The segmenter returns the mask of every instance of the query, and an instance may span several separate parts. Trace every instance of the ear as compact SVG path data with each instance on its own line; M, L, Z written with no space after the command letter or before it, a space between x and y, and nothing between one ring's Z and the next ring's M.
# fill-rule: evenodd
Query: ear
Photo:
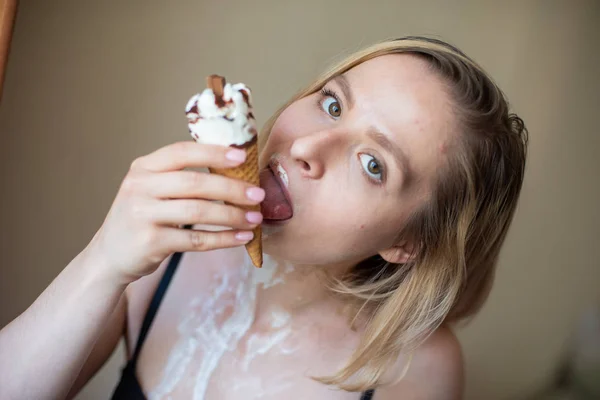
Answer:
M406 263L410 261L414 258L414 246L410 243L404 241L387 249L380 251L379 254L382 258L388 262L398 264L402 264Z

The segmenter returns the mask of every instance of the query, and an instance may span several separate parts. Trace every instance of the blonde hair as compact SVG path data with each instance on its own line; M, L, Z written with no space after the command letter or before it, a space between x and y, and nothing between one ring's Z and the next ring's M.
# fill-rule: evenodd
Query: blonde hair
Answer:
M499 253L515 211L523 180L528 134L523 122L517 115L510 113L506 97L480 66L455 47L436 39L420 37L407 37L376 44L351 55L327 71L313 83L295 95L268 120L258 141L262 149L275 122L283 110L297 100L317 92L331 79L366 61L382 55L406 53L420 57L427 61L432 71L442 79L453 102L460 131L458 149L438 176L430 199L412 215L399 234L399 238L410 239L418 244L410 262L391 265L377 255L359 263L344 276L335 280L334 291L348 300L356 316L361 312L369 316L364 333L357 348L345 366L333 376L314 378L319 381L350 391L362 391L381 384L384 372L397 361L401 352L410 353L443 323L459 321L473 315L480 309L489 294Z

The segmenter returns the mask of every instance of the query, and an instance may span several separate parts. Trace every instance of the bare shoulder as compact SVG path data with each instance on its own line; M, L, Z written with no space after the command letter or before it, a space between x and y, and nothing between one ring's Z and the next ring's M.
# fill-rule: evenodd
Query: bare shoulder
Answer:
M463 398L464 376L464 364L461 346L454 332L449 327L441 327L435 332L415 351L406 374L403 379L392 384L384 386L377 390L373 400L396 399L400 398L408 400L416 399L423 400L459 400ZM399 363L405 364L406 360L400 360Z

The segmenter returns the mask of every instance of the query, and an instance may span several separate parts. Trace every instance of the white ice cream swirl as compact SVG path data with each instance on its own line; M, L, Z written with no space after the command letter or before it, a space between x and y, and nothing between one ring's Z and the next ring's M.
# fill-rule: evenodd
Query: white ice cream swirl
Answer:
M255 138L257 132L252 111L250 90L242 83L232 85L228 83L224 86L222 99L218 99L210 88L205 89L202 93L194 95L188 102L185 109L190 133L196 142L204 144L211 144L227 146L234 145L242 146Z

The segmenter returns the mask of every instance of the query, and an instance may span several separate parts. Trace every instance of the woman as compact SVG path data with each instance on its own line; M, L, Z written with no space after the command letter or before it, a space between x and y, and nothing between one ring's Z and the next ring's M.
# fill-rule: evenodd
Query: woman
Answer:
M479 66L457 49L438 40L409 37L380 43L349 57L292 99L269 120L261 136L261 166L284 169L279 178L289 193L290 204L282 203L276 216L263 204L263 214L244 214L240 208L209 201L222 200L238 205L256 204L264 200L265 192L248 184L183 168L235 166L244 161L245 153L188 142L168 146L133 162L105 222L88 246L74 259L33 305L0 333L2 383L7 398L72 398L109 357L121 336L125 335L130 360L113 398L149 399L310 399L459 399L462 394L462 360L459 346L448 325L471 316L481 307L490 289L498 255L514 213L522 184L528 135L521 119L510 112L503 94ZM250 268L242 245L250 239L249 233L256 224L263 223L265 253L269 256L263 270ZM207 230L203 225L226 226L232 230ZM268 191L274 187L272 179L264 184Z

